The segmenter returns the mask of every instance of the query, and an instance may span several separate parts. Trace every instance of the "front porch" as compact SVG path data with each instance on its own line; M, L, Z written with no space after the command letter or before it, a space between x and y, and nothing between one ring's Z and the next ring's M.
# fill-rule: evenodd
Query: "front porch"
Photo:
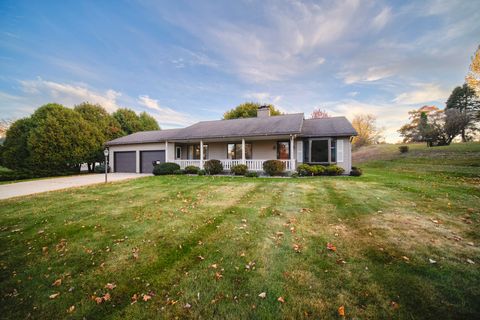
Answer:
M263 171L263 163L266 161L272 159L256 159L254 160L250 159L240 160L242 159L237 160L225 159L218 159L222 164L225 171L229 171L234 165L243 164L247 165L249 171ZM179 164L181 169L185 169L185 167L190 166L195 166L200 168L204 168L203 167L204 162L209 160L174 160L173 162ZM294 171L296 167L295 160L281 160L285 165L285 171Z
M278 160L284 162L286 171L294 171L296 168L295 149L295 137L291 135L285 136L265 137L255 137L234 139L230 138L190 141L174 141L174 154L171 161L178 164L183 169L188 166L195 166L203 169L205 161L215 159L221 161L225 171L230 171L233 166L243 164L247 166L249 171L263 171L263 163L268 160Z

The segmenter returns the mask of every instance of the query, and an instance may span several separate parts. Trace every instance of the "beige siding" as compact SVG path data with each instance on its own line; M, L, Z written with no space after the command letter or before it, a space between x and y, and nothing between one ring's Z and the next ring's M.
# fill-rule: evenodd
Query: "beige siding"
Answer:
M345 174L349 174L351 170L351 146L350 139L348 138L338 138L337 140L342 140L343 142L343 162L337 162L337 165L345 169Z

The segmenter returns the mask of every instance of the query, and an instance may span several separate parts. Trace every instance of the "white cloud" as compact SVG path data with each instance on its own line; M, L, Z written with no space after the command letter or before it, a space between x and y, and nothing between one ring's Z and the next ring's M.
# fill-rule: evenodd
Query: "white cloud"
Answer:
M424 84L417 84L416 87L417 89L399 94L393 101L399 104L407 105L418 104L426 103L434 101L445 101L448 97L450 92L442 88L438 85L430 83L426 83Z
M266 92L250 92L244 95L244 97L248 99L252 99L261 103L270 103L275 104L279 102L282 98L282 96L280 95L271 95L270 93Z
M393 76L397 70L391 67L387 67L375 66L371 67L364 71L360 71L356 72L352 71L339 73L338 76L343 78L345 84L351 84L361 82L372 82L376 81Z
M158 100L150 98L147 94L139 96L137 101L139 105L140 105L155 111L154 116L157 119L161 126L164 125L170 126L187 125L192 124L192 119L186 114L178 112L170 108L160 106Z
M392 16L390 8L386 7L372 20L372 27L375 29L379 30L383 28L390 20Z
M51 102L53 100L58 103L68 105L74 105L83 102L97 103L103 106L107 111L112 112L119 108L117 100L121 95L121 93L111 89L104 92L98 92L90 89L84 85L74 85L49 81L39 78L36 80L28 80L20 81L23 90L26 94L42 97L48 100L43 102Z

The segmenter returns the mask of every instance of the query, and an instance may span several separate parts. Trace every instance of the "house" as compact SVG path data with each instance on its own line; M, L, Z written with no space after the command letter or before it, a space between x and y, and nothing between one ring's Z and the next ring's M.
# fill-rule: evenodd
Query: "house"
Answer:
M181 129L174 129L139 132L107 142L106 145L109 149L111 169L116 172L152 173L154 163L163 162L176 162L182 169L191 164L202 168L205 160L212 159L219 159L227 171L235 164L246 164L251 171L263 171L263 161L274 159L283 160L287 171L294 171L300 163L317 164L336 164L344 168L347 174L351 169L351 138L357 134L355 130L345 117L335 117L316 119L304 119L304 113L270 116L270 110L266 105L259 108L257 117L227 120L203 121Z

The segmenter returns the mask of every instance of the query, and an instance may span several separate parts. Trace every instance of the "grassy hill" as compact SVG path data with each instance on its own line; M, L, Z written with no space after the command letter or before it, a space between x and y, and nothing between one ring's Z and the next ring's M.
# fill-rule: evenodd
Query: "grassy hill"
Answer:
M409 153L401 155L395 145L376 146L355 152L355 161L366 171L362 177L315 177L292 179L259 179L219 177L159 176L0 201L0 313L4 319L56 319L60 318L115 319L191 318L216 319L339 319L338 308L344 306L346 319L480 319L480 143L434 148L414 145Z

